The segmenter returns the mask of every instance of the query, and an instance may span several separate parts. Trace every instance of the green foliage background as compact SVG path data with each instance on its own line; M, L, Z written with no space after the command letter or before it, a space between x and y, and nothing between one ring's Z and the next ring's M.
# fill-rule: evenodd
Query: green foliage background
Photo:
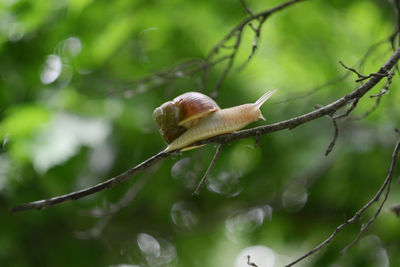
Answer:
M277 267L293 260L318 244L373 196L385 178L396 138L393 129L399 126L400 95L397 72L389 93L384 96L378 109L365 119L341 121L339 138L333 152L326 158L324 153L334 133L330 118L322 118L292 130L263 136L257 149L252 139L229 143L211 174L209 185L198 197L192 195L195 185L205 172L215 150L211 145L166 159L157 167L142 174L147 183L130 204L112 217L102 232L95 238L82 238L82 234L103 220L87 215L92 208L106 208L117 202L138 178L90 197L43 210L10 214L8 209L17 204L62 194L92 185L122 172L161 150L165 146L152 120L152 112L155 107L181 93L200 88L201 74L182 78L166 84L161 81L136 86L125 82L138 79L191 58L204 58L216 43L247 15L239 0L193 1L173 0L167 1L19 0L0 1L0 139L4 141L0 151L0 266L107 266L125 264L144 266L233 266L237 256L246 247L260 245L274 250ZM391 54L391 43L385 42L395 29L394 7L387 1L364 1L317 0L302 2L273 15L264 25L258 51L246 68L239 69L251 51L253 31L247 26L235 66L222 85L218 99L221 108L255 101L267 89L280 88L279 92L262 109L268 123L277 122L313 110L315 104L326 104L356 88L355 77L337 64L340 60L366 74L376 71ZM376 209L375 205L355 225L351 225L326 248L298 266L400 266L399 246L400 220L386 208L357 245L341 257L338 252L356 237L362 224L368 221ZM144 232L156 239L161 249L161 256L147 253L137 245ZM247 2L255 13L272 7L282 1L252 1ZM352 117L360 116L374 105L374 99L364 97ZM211 72L206 93L210 94L224 66L219 64ZM399 184L395 182L385 208L400 201ZM291 98L305 95L318 86L340 77L338 81L304 98ZM372 92L377 93L384 86L382 81Z

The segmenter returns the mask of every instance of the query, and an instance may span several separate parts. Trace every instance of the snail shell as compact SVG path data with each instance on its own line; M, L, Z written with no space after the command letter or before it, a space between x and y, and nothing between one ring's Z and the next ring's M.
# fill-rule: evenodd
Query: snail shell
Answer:
M189 92L178 96L174 99L163 104L155 109L153 113L153 118L157 125L165 141L169 144L187 130L197 124L200 119L207 116L211 113L215 112L220 109L216 102L211 98L203 94L195 92Z

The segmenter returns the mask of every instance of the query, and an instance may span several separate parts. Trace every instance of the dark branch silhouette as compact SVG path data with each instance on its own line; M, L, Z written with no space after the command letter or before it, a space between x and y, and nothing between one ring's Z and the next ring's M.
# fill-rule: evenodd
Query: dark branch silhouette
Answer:
M219 157L220 154L222 150L225 145L221 143L218 147L214 156L205 174L199 183L197 187L194 192L195 195L199 195L199 194L201 190L205 184L210 173Z
M332 116L331 115L331 119L334 127L334 136L331 142L326 150L325 155L326 156L328 156L333 149L336 143L336 141L338 137L339 133L339 129L337 123L337 118L336 118Z
M252 27L255 33L255 37L251 53L246 63L250 61L254 54L257 48L257 41L261 34L262 27L269 16L303 0L293 0L280 4L273 8L257 13L248 12L249 16L241 21L224 37L213 47L204 59L190 59L176 65L168 67L161 71L155 72L145 77L129 82L123 84L119 89L114 86L109 90L109 94L123 94L127 99L135 95L145 93L152 89L171 84L175 80L185 77L190 77L198 73L202 73L201 85L202 91L206 88L213 88L211 95L214 99L218 96L218 92L234 64L236 55L241 45L242 33L246 26ZM211 67L226 62L221 74L219 74L215 85L207 86L208 77ZM252 25L253 21L258 21L257 28ZM221 53L221 51L229 51L226 53ZM245 3L242 0L242 4L246 7Z
M373 203L378 201L384 190L387 189L385 196L374 215L368 222L365 226L362 227L359 234L356 239L342 250L342 253L346 252L349 248L356 244L362 235L366 230L371 223L376 219L380 212L385 202L390 191L390 185L394 172L400 148L400 137L399 137L395 146L392 156L392 160L389 169L388 174L382 185L378 191L373 198L354 214L354 216L348 219L343 223L337 227L331 235L321 243L313 249L294 261L284 266L289 267L294 265L318 251L325 246L331 242L337 235L340 232L348 225L353 223L359 220L361 216Z
M76 200L86 196L91 195L97 192L105 190L113 187L119 184L136 175L140 172L152 166L163 159L177 152L161 152L146 160L134 167L110 179L91 187L77 191L67 194L42 200L32 202L16 206L11 209L11 212L15 212L24 210L35 209L39 210L46 207L59 204L67 201Z
M253 262L251 262L250 258L251 260L250 255L247 255L247 265L254 267L258 267L258 265Z

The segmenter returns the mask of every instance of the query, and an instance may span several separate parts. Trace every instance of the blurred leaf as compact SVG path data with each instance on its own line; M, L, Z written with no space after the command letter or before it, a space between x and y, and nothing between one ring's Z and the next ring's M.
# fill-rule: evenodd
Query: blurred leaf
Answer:
M0 136L4 138L4 137L9 136L13 140L17 140L26 137L31 136L41 128L51 118L51 114L49 110L42 106L37 105L33 104L28 104L15 107L7 111L7 115L0 123Z

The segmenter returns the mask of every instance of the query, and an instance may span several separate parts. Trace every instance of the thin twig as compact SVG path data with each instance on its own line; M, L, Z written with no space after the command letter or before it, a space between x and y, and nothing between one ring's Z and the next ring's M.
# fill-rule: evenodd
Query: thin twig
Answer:
M396 48L395 41L396 37L399 37L400 31L400 1L398 0L394 0L396 1L393 1L395 6L396 24L396 30L393 34L391 38L391 41L393 50L397 49ZM400 45L400 39L398 39L398 45Z
M386 185L384 184L385 187L387 185L386 193L383 200L376 211L373 217L371 217L369 221L361 227L360 231L357 237L348 245L344 248L341 252L342 255L347 252L347 250L356 245L362 236L368 228L376 219L380 213L387 199L390 192L391 183L392 177L392 175L390 175L385 181ZM376 199L376 201L378 201L380 196L380 194ZM387 180L387 184L386 182Z
M382 96L388 92L388 90L382 89L379 93L374 95L370 95L370 98L381 97Z
M272 124L252 128L218 136L196 142L190 146L194 146L212 143L227 143L232 141L260 135L264 135L270 133L286 129L292 129L298 126L326 115L335 113L339 109L343 107L350 101L361 97L374 87L382 78L381 76L374 76L365 83L346 95L337 100L318 109L302 115L283 121ZM82 190L51 198L27 203L16 206L11 209L11 213L24 210L35 209L39 210L46 207L81 198L110 188L126 180L153 165L163 159L177 152L164 152L162 151L157 154L144 161L133 168L123 173L104 182ZM378 73L386 73L395 66L400 57L400 48L398 48L378 71Z
M199 183L195 190L193 194L198 195L204 186L208 178L210 173L214 166L222 150L225 145L224 143L221 143L218 147L214 156L205 174Z
M254 14L247 4L244 0L240 0L241 3L246 11L250 16L254 16Z
M103 232L105 228L111 220L112 218L112 216L107 216L103 218L96 223L95 226L88 230L84 231L75 231L74 234L77 239L86 240L100 237Z
M250 255L247 255L247 265L254 267L258 267L258 265L253 262L250 261Z
M201 71L207 71L211 67L217 65L230 58L228 54L223 56L219 57L212 61L205 61L201 59L191 59L183 62L175 66L169 67L163 70L134 81L126 83L124 87L119 89L114 89L116 88L109 89L108 95L111 95L119 93L123 93L128 98L138 94L143 94L150 90L163 85L170 83L176 79L193 76L195 74ZM132 90L132 87L136 87L136 90Z
M223 82L232 68L236 55L240 46L243 30L245 26L250 24L253 20L260 20L259 28L258 32L260 31L263 24L268 17L276 12L281 10L294 4L305 0L292 0L281 4L271 9L258 13L251 15L242 21L238 24L223 38L214 46L208 54L205 60L207 62L211 61L213 57L217 54L221 48L226 48L228 42L233 38L237 38L230 54L230 59L227 65L224 69L222 73L219 77L217 82L214 88L214 92L211 94L214 99L218 96L219 90ZM203 86L208 76L208 69L205 69L203 75L202 80ZM253 49L255 53L254 45L253 43Z
M381 76L374 73L367 76L364 76L358 73L355 69L351 68L350 68L345 65L340 61L339 61L342 66L357 74L358 76L366 79L375 76L380 76L382 77L387 76L387 82L379 94L370 96L371 98L374 97L378 97L372 110L369 111L362 116L361 119L365 118L367 116L374 110L378 107L380 101L380 97L388 91L391 84L394 73L389 71L388 71L386 75ZM351 107L344 113L343 114L334 116L334 115L331 116L332 120L335 130L334 137L332 141L328 147L325 153L326 157L332 150L336 142L337 136L338 138L339 129L338 129L336 120L341 119L348 116L356 107L361 97L355 99L352 103Z
M338 126L336 120L336 119L332 114L331 118L334 128L334 136L331 142L325 152L325 156L328 156L331 151L332 151L338 137L339 131Z
M286 265L285 267L289 267L294 265L313 254L332 241L341 230L348 225L353 223L357 221L366 210L375 202L379 200L379 198L384 190L388 185L392 179L398 156L400 148L400 137L399 137L395 146L392 156L392 160L389 169L388 174L383 184L378 191L374 197L359 210L354 214L354 216L348 219L343 223L337 227L331 235L321 243L313 249L308 252L294 261ZM383 202L375 214L377 216L381 210L381 206L385 203ZM365 230L360 232L361 235ZM371 224L374 221L372 220Z
M380 103L381 99L382 96L388 92L391 84L392 84L392 80L394 75L394 71L390 72L391 71L388 71L386 77L387 75L387 81L385 85L381 90L380 93L373 95L370 96L370 98L374 98L376 97L375 103L373 107L365 112L364 114L357 118L354 118L354 120L361 120L365 118L371 114L371 113L377 109ZM397 67L397 64L394 66Z
M212 94L212 96L214 99L218 97L220 87L221 87L223 82L228 74L232 67L239 47L241 42L242 33L242 29L239 29L236 38L235 46L234 44L233 52L230 54L228 63L224 70L218 79L218 80L215 86L214 91Z
M336 119L340 119L346 117L354 110L358 103L360 99L361 98L356 98L352 103L351 107L344 113L340 115L335 116L334 118Z
M153 176L154 172L159 168L152 168L154 169L149 172L148 172L138 179L132 186L123 196L117 203L111 205L107 208L99 209L100 208L93 209L89 211L89 215L95 217L100 218L98 217L103 217L115 214L128 205L129 205L136 196L150 180ZM158 166L160 165L155 165Z
M373 95L370 96L370 98L379 97L385 94L389 91L390 85L391 85L394 74L394 72L388 72L387 77L387 81L385 85L381 90L380 93Z
M361 120L367 117L368 116L377 109L379 105L381 100L381 96L378 96L373 107L372 108L368 110L363 114L359 117L354 118L354 120Z
M372 73L367 76L365 76L356 80L356 82L360 82L375 76L379 76L384 77L388 75L385 74Z
M256 135L255 138L254 148L256 148L260 145L259 144L261 138L261 134L260 133Z
M278 11L283 10L283 9L292 5L299 2L303 1L305 0L293 0L286 2L279 5L273 8L257 13L252 16L246 18L239 23L224 37L214 46L207 56L206 61L209 61L214 55L218 53L219 49L226 44L226 42L232 38L237 32L241 30L250 22L254 20L258 19L262 17L267 17L273 14Z
M398 38L399 29L395 30L397 31L394 31L390 38L391 46L392 44L392 48L394 51L396 47L395 43L397 37Z
M100 219L91 229L84 231L79 231L75 232L75 236L80 239L85 239L98 238L103 232L105 228L111 220L115 214L125 207L130 204L135 197L142 189L147 182L152 178L153 174L158 168L152 168L151 172L149 172L144 175L133 184L133 185L116 204L112 204L109 208L99 209L100 208L93 209L89 211L89 215Z
M358 80L357 78L356 82L360 82L375 76L379 76L383 77L388 75L386 74L376 73L372 73L367 76L361 74L356 70L353 68L347 66L341 61L338 62L346 69L354 73L358 76Z
M346 72L345 74L334 78L312 89L299 93L296 95L282 100L269 102L269 104L278 104L290 102L296 100L302 99L308 97L324 88L332 86L343 80L345 80L350 74L350 72ZM360 68L373 51L378 47L386 43L387 43L389 38L386 38L370 46L362 57L358 64Z
M267 16L266 16L259 18L259 23L257 27L258 28L256 28L251 25L255 33L255 35L253 39L252 48L251 52L246 61L240 68L241 69L242 69L248 64L255 54L258 47L258 42L260 38L261 34L261 29L267 18Z
M269 102L269 104L279 104L286 103L308 97L321 90L322 89L332 86L343 80L344 80L348 77L350 73L348 71L347 73L341 76L333 78L320 85L308 90L303 91L305 92L300 92L293 96L293 93L292 96L282 100L274 101Z
M252 23L248 23L248 25L255 33L257 30L256 26L255 28L254 25Z
M359 77L357 78L364 78L367 77L361 74L355 69L347 66L341 61L338 62L346 69L354 73Z

